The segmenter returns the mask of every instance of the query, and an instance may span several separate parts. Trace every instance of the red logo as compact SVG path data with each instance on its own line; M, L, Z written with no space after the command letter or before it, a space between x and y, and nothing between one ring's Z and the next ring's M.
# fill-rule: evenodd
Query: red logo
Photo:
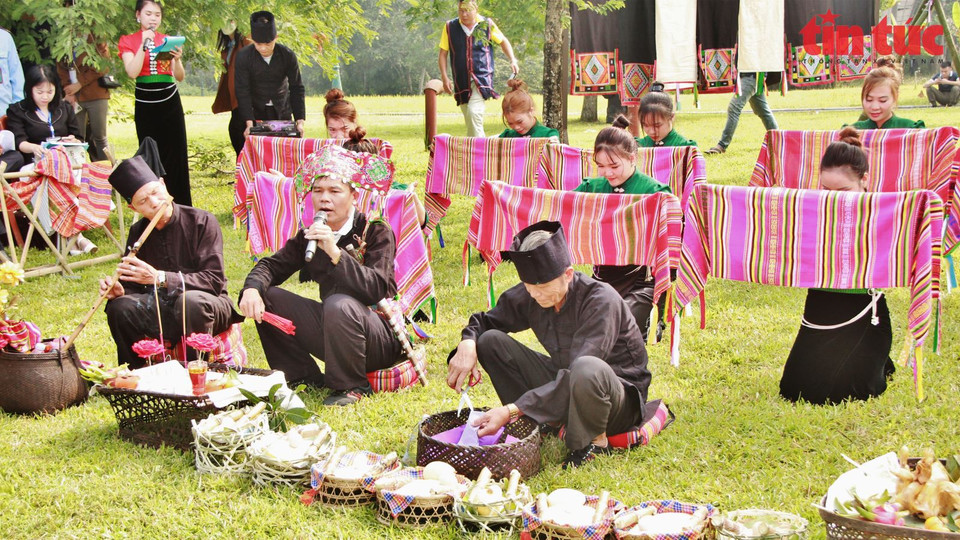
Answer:
M942 25L910 25L911 19L907 21L907 25L891 25L885 15L871 31L873 46L879 56L895 53L899 55L918 55L924 52L933 56L943 55L944 47L937 42L937 38L943 36L944 32ZM808 53L830 55L835 54L861 56L864 52L864 33L860 26L835 25L838 16L829 10L824 14L815 15L800 31L804 48Z

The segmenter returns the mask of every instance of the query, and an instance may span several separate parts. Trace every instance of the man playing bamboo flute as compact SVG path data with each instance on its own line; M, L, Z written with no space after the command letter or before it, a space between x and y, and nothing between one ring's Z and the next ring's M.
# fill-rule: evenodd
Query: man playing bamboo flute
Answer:
M400 360L401 346L386 320L368 307L397 293L394 270L396 237L385 220L368 217L355 208L359 188L383 194L389 190L393 165L376 155L352 152L337 146L329 146L305 159L297 178L308 192L315 219L310 227L300 231L272 256L260 260L247 277L242 290L239 306L244 315L255 319L267 360L271 368L283 371L289 381L330 388L334 392L324 400L324 405L350 405L373 392L365 373L393 366ZM295 294L279 287L296 272L301 272L301 281L313 281L319 285L321 302ZM295 335L289 335L262 321L265 310L292 321L296 328ZM312 240L315 253L309 261L304 260ZM326 372L321 371L313 357L323 360Z
M172 203L163 207L169 195L162 179L157 177L141 156L136 156L122 162L110 175L109 182L142 218L131 226L127 241L127 253L159 211L164 213L135 256L125 256L119 265L119 281L114 283L110 277L99 280L101 294L107 291L106 313L110 330L117 346L118 364L126 363L132 368L142 367L145 361L134 354L131 347L137 341L146 338L159 338L162 332L163 339L174 345L184 336L194 332L214 335L224 332L234 323L243 320L234 310L232 301L227 292L223 261L222 235L219 223L213 214L204 210Z
M469 381L479 380L478 362L489 375L503 406L492 409L475 422L481 436L490 434L524 414L540 423L565 424L565 443L570 451L562 467L577 467L601 454L609 452L607 434L621 433L641 424L651 375L647 368L647 356L640 331L626 304L611 286L574 271L560 223L543 221L528 227L517 234L509 251L501 252L503 259L513 261L522 282L504 292L492 310L472 315L462 334L462 340L450 356L447 384L458 391ZM507 334L531 329L546 350L547 356L531 350Z

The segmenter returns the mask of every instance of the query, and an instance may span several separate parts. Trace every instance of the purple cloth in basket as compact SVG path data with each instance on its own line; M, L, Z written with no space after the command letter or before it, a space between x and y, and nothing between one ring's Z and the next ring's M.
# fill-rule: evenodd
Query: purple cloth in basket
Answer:
M431 437L440 442L451 444L458 444L465 427L466 426L459 426L434 435ZM479 446L496 445L503 431L503 427L495 433L487 436L479 437ZM508 434L504 442L507 443L513 443L520 440L515 437Z

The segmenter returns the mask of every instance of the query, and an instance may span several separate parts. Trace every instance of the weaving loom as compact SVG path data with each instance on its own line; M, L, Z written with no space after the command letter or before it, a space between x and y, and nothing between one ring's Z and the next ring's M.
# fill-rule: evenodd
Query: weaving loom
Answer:
M945 207L944 253L949 253L960 241L960 201L958 179L960 172L960 155L957 151L960 130L954 127L943 127L933 129L915 130L897 129L861 131L861 138L868 157L867 190L871 192L891 192L927 189L937 193ZM819 162L829 143L837 139L840 131L789 131L773 130L767 132L750 181L750 186L818 189L819 185Z
M542 150L552 140L541 138L490 138L458 137L442 134L436 137L434 153L428 168L425 186L425 206L428 216L428 230L432 231L445 214L450 204L450 194L475 197L483 180L497 180L520 186L534 187L537 180L537 168Z
M417 218L414 198L415 194L409 191L391 189L385 203L381 203L382 198L366 190L358 190L357 209L371 217L379 215L381 210L377 205L384 204L382 211L396 237L395 277L398 289L398 300L405 314L412 314L427 301L431 299L431 310L435 316L436 306L433 278L425 241ZM258 171L252 183L248 200L248 229L251 252L255 254L278 250L299 231L300 225L307 226L312 222L313 208L297 193L293 178L279 178Z
M941 199L934 193L926 190L892 193L859 193L796 189L723 186L704 184L695 187L693 199L686 213L679 272L674 287L674 303L671 313L677 314L695 298L700 297L701 329L705 323L704 290L708 276L761 284L794 287L843 289L909 287L912 292L907 324L912 337L914 377L918 399L923 400L922 371L922 346L932 324L936 350L939 319L940 234L943 211ZM677 353L676 322L673 318L674 360Z
M681 211L677 198L670 194L660 193L649 195L597 194L513 186L500 182L484 181L474 205L467 242L480 251L488 265L490 276L490 301L493 305L492 275L500 261L500 250L508 249L516 233L529 225L542 220L558 221L562 224L574 264L611 265L647 265L656 279L654 295L655 300L669 288L670 270L676 267L680 249Z
M270 169L276 170L288 177L293 177L306 157L326 145L333 144L343 145L347 139L327 139L248 136L237 161L235 189L234 214L236 222L246 224L251 183L258 171L266 172ZM379 155L387 159L391 157L393 149L389 142L375 138L368 138L379 148Z
M669 185L672 193L679 196L681 209L685 210L694 185L706 181L706 164L702 153L695 147L685 147L638 148L637 170L662 183ZM593 158L593 151L560 144L550 144L545 147L539 161L537 187L552 189L574 190L586 177L596 177L598 173Z

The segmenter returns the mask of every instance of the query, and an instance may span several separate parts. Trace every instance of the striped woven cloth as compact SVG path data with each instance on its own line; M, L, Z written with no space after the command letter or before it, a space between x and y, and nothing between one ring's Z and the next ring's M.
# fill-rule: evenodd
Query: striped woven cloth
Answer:
M416 215L415 194L404 190L390 190L384 204L379 197L366 190L358 190L357 209L372 217L382 213L390 225L397 239L396 257L394 266L400 304L405 314L412 314L425 302L435 297L432 272L425 240ZM256 173L252 182L248 202L248 237L252 254L258 255L268 251L277 251L304 226L309 226L313 217L313 208L298 197L293 178L279 178L263 173Z
M681 213L677 197L664 193L645 195L583 193L513 186L500 182L484 181L475 203L468 234L468 242L483 254L491 275L501 261L500 252L509 248L515 234L527 226L542 220L558 221L563 225L573 264L614 265L645 265L651 268L656 279L655 299L668 289L670 282L670 270L677 267L681 235Z
M50 204L49 209L52 226L61 236L69 237L83 231L103 226L109 216L112 188L107 180L112 169L109 162L84 163L78 174L74 174L71 163L66 153L61 148L55 148L48 152L37 162L34 170L38 176L25 178L11 185L12 190L27 204L46 180ZM8 209L12 210L19 209L11 198L6 200Z
M236 171L234 215L236 220L240 223L246 224L248 203L251 185L257 172L266 172L273 168L288 177L293 177L306 157L327 145L345 143L347 139L326 139L248 136L237 162ZM378 155L390 159L393 149L389 142L375 138L369 138L380 150Z
M543 138L504 138L458 137L442 134L434 138L435 149L427 174L425 188L427 203L425 207L430 215L430 231L444 215L449 204L449 196L453 194L475 196L483 180L498 180L514 185L532 187L536 185L536 173L541 151L551 140Z
M936 194L927 190L892 193L859 193L793 189L720 186L705 184L695 188L694 198L686 214L680 268L675 285L674 314L699 296L701 301L701 328L703 324L703 292L708 276L748 282L791 287L845 289L911 287L908 324L915 346L915 373L918 396L922 400L922 363L921 348L933 322L939 324L939 289L941 238L933 232L941 230L942 202Z
M936 192L944 203L946 215L944 235L944 252L949 253L960 241L960 182L957 177L960 170L960 153L957 148L960 131L955 127L943 127L932 129L910 129L864 130L861 135L869 159L868 192L890 192L926 189ZM838 138L839 131L784 131L775 130L767 132L750 181L752 186L799 188L819 188L819 162L827 146Z
M706 164L703 154L695 146L676 147L639 148L637 166L638 171L670 186L672 192L680 198L681 208L685 210L691 193L695 185L706 181ZM543 150L538 167L538 187L568 190L573 190L582 182L583 178L599 176L593 157L593 151L560 144L550 144Z

